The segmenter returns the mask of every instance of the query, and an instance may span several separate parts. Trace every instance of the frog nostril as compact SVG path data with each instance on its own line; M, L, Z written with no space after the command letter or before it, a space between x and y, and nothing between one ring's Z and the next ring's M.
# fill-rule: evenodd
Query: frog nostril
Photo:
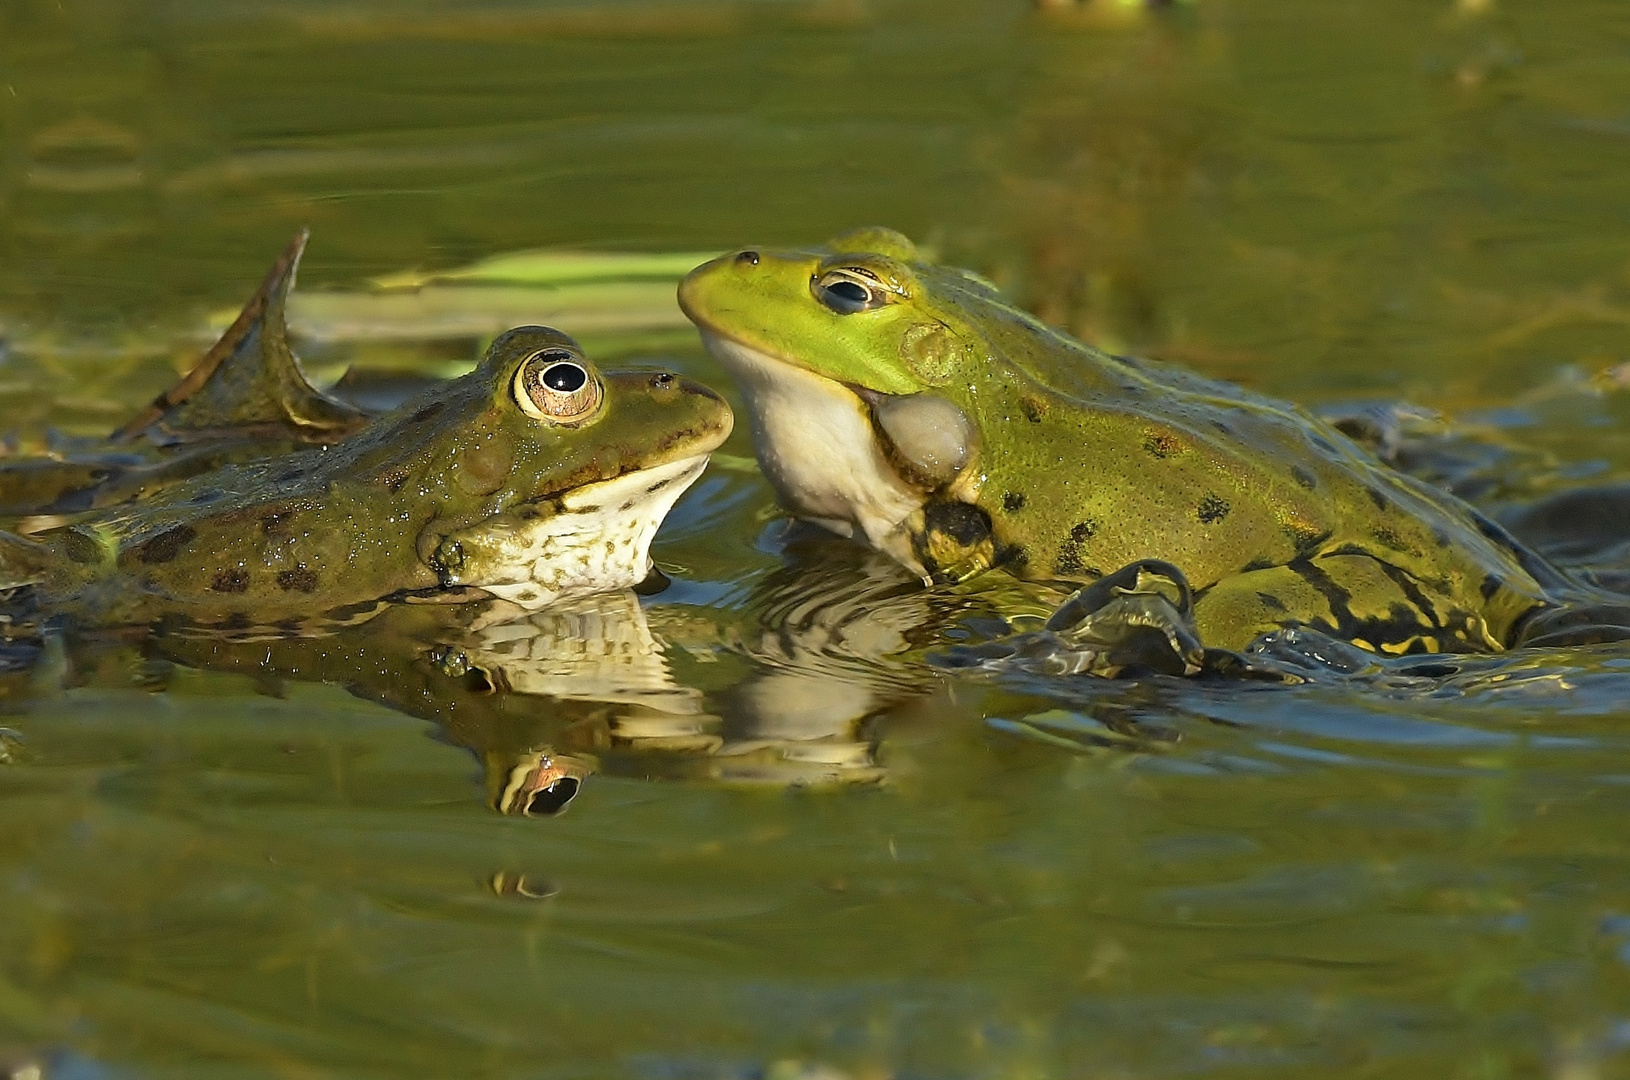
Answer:
M757 251L751 250L745 250L738 253L735 258L736 263L743 263L756 266L759 262L759 255Z
M671 388L675 381L676 377L673 373L665 372L654 374L651 380L651 386L656 389L661 390L665 390Z

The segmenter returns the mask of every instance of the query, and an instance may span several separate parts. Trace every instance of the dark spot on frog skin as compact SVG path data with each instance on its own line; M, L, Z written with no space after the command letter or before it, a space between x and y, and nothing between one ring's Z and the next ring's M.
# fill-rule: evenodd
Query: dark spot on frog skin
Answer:
M318 583L317 575L302 564L288 570L280 571L276 576L276 581L280 589L287 591L294 591L309 593L316 590Z
M1012 491L1004 493L1002 500L1002 509L1009 513L1016 513L1024 508L1026 501L1026 495Z
M377 476L374 480L392 492L398 491L406 482L409 478L411 472L404 466L399 466Z
M1367 494L1378 510L1383 511L1387 511L1391 509L1391 503L1384 494L1375 488L1367 486L1365 489Z
M1229 503L1214 493L1208 493L1201 500L1197 509L1197 516L1199 521L1204 524L1211 524L1222 521L1228 514L1231 508Z
M210 586L211 591L226 593L242 593L247 591L249 583L249 574L241 568L229 568L218 571L213 577Z
M186 500L189 505L199 506L212 504L219 501L225 497L225 492L219 489L207 489L192 496Z
M1450 536L1439 527L1433 527L1432 532L1432 536L1435 544L1440 548L1447 548L1451 546Z
M1283 532L1294 542L1298 557L1304 559L1311 557L1333 535L1327 530L1322 531L1302 523L1293 523L1283 527Z
M225 620L219 624L222 629L229 630L245 630L254 624L246 612L234 612L229 614Z
M280 537L289 535L288 524L298 512L290 508L266 513L261 516L260 523L265 535L271 537Z
M1338 454L1336 447L1327 439L1318 435L1314 435L1310 437L1311 443L1322 452L1328 455L1334 456Z
M305 469L297 468L282 471L272 478L274 483L282 484L291 482L302 478L308 474Z
M956 501L930 502L924 508L924 523L926 531L945 535L962 547L971 547L989 538L991 531L990 519L983 510L970 504Z
M1012 544L997 550L993 560L994 565L1005 566L1015 571L1022 569L1029 561L1029 552L1022 544Z
M1410 545L1394 530L1384 525L1371 530L1371 534L1378 543L1392 551L1406 554L1417 555L1421 553Z
M1245 573L1272 568L1278 565L1274 560L1265 556L1257 556L1245 564L1241 569L1240 573Z
M1075 524L1071 529L1069 536L1060 546L1055 563L1055 572L1062 574L1081 574L1087 572L1088 568L1082 558L1082 548L1098 530L1098 523L1090 519Z
M1214 417L1210 422L1213 427L1220 432L1226 435L1233 436L1235 433L1232 427L1225 421Z
M71 527L63 532L63 550L71 561L81 564L92 564L102 560L103 550L95 535L80 527Z
M1291 475L1294 481L1301 487L1307 490L1314 490L1317 485L1316 478L1305 469L1298 465L1291 468Z
M1286 605L1277 597L1265 592L1257 592L1258 598L1265 607L1276 612L1283 613L1287 611Z
M1490 600L1499 590L1505 586L1505 582L1499 575L1491 573L1484 578L1480 585L1479 591L1484 600Z
M1152 456L1158 459L1165 459L1171 457L1182 449L1182 445L1178 439L1168 433L1156 433L1148 436L1143 443L1143 449Z
M445 407L445 403L441 401L434 401L422 407L411 416L410 423L422 423L438 415Z
M1042 399L1028 395L1021 398L1020 403L1021 408L1028 421L1032 423L1040 423L1047 413L1049 405Z
M137 557L141 562L149 564L166 563L175 559L181 549L197 537L197 531L189 525L178 525L164 531L144 542L137 550Z

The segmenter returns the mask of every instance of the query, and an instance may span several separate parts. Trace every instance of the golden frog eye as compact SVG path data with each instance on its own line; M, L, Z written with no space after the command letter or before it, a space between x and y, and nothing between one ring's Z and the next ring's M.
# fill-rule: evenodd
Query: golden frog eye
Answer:
M816 298L835 313L846 315L877 309L892 301L892 295L872 273L859 267L846 267L828 270L814 278L811 283Z
M523 412L530 417L550 423L565 424L580 421L597 410L603 398L603 389L598 379L568 351L553 349L534 354L517 369L512 389L514 399Z

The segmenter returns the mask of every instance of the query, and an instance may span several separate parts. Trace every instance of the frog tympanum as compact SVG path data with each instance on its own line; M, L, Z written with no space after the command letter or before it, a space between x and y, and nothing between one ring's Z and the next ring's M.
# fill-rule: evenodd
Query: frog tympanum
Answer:
M995 566L1026 579L1081 584L1131 573L1105 595L1121 625L1160 623L1182 606L1206 646L1232 651L1277 628L1307 626L1381 653L1500 650L1529 638L1576 585L1471 506L1385 466L1333 428L1293 405L1165 365L1106 354L1051 328L1015 307L977 275L924 260L908 239L887 229L862 229L810 251L736 251L695 269L679 287L680 304L745 394L760 464L788 510L837 532L862 538L928 581L956 581Z

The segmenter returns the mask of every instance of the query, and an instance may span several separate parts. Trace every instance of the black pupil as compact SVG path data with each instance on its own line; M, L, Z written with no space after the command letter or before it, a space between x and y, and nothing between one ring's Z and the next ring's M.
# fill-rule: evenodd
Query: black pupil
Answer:
M572 393L582 388L587 381L587 373L578 364L567 362L558 362L547 367L540 376L541 383L551 390L562 393Z
M863 304L868 302L870 298L870 292L864 285L848 280L838 280L827 285L827 290L841 299L857 304Z
M562 777L532 795L528 802L527 813L547 816L560 812L576 795L581 784L576 778Z

